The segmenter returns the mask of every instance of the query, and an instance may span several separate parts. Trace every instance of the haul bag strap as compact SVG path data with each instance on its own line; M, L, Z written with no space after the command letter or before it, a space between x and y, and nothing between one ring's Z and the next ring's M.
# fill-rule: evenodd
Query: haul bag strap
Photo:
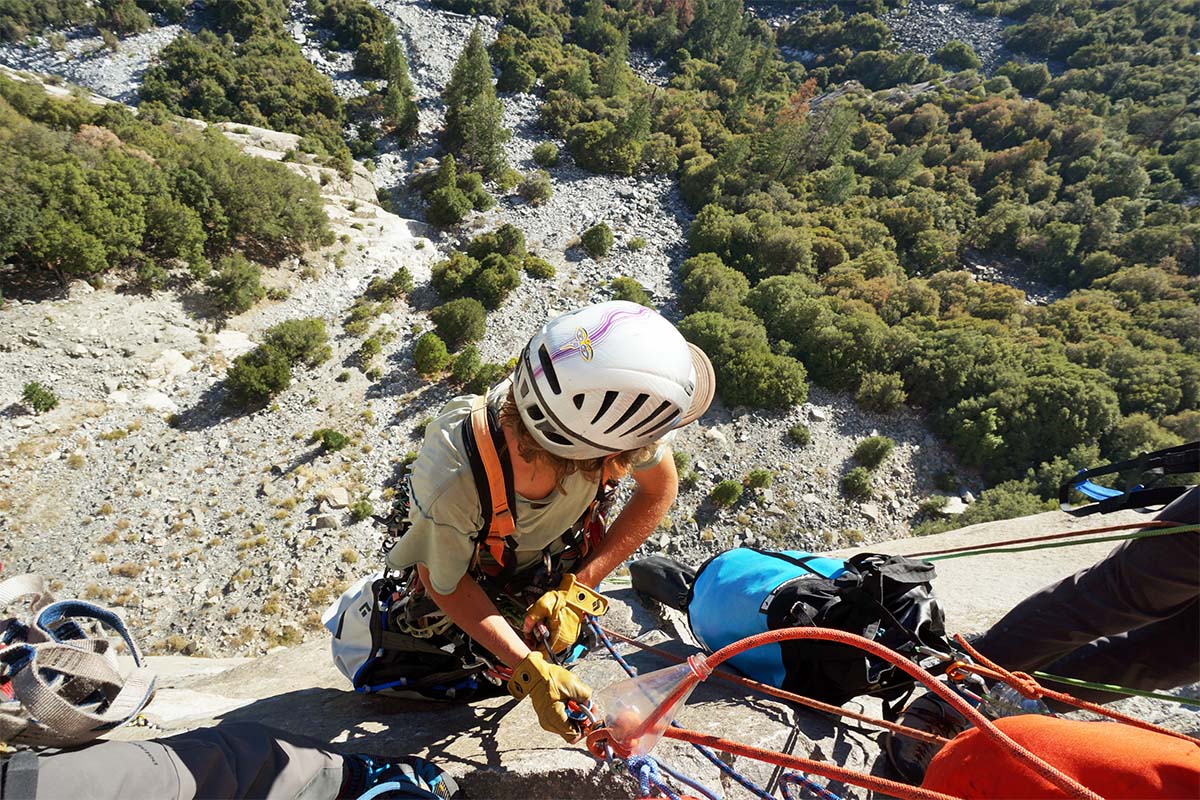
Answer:
M515 520L511 504L506 471L495 443L486 396L480 394L472 402L470 416L464 431L464 438L478 491L484 523L478 539L499 566L505 563L506 539L512 535L515 529Z

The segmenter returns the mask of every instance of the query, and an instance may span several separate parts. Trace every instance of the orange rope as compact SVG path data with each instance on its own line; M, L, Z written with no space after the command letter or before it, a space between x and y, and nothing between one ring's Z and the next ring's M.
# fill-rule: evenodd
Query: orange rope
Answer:
M921 667L884 646L860 636L843 631L823 628L798 627L774 630L754 635L728 645L708 657L708 664L714 668L735 655L758 646L792 640L824 640L854 646L893 664L918 680L977 727L986 738L1009 750L1030 769L1062 791L1067 797L1091 800L1103 800L1098 795L1044 761L1007 735L947 686ZM850 773L859 779L865 777Z
M763 761L781 767L797 770L864 787L874 791L905 800L958 800L952 796L878 777L861 773L824 762L768 750L683 728L668 727L664 736L736 755Z
M956 669L971 672L1009 684L1027 698L1036 699L1043 697L1077 707L1084 710L1111 718L1125 724L1199 744L1199 740L1182 733L1170 730L1139 719L1072 696L1068 694L1043 687L1031 676L1023 672L1011 672L989 660L977 651L960 635L956 635L955 639L978 664L958 663Z
M896 734L940 746L947 744L949 740L940 736L869 716L797 694L763 683L737 675L723 669L715 669L712 674L718 679L771 696L829 714L847 718L882 728ZM604 628L605 635L676 663L684 663L686 659L662 649L635 640Z

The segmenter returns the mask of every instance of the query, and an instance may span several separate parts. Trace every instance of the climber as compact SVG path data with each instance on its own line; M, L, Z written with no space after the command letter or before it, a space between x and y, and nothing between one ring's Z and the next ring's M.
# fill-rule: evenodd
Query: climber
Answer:
M985 657L1011 671L1035 671L1146 690L1173 688L1200 681L1200 531L1126 540L1101 561L1024 599L972 644ZM901 724L950 738L969 727L965 718L932 694L924 694L912 702L900 717ZM937 751L938 746L901 736L888 736L884 749L897 772L907 780L919 784ZM1193 487L1156 514L1156 519L1183 524L1200 524L1200 487ZM1120 697L1109 692L1071 687L1073 696L1098 703L1110 703Z
M368 793L381 800L449 800L459 791L454 781L431 762L415 757L383 757L358 754L338 755L318 742L249 722L225 723L155 741L100 741L75 750L40 752L22 750L0 762L0 800L60 800L64 798L87 798L91 800L191 800L203 798L294 800L352 800Z
M390 569L416 569L419 587L454 626L447 635L463 635L513 671L507 689L519 699L530 696L542 727L574 742L579 734L566 713L566 700L586 701L591 690L557 662L570 657L580 637L584 613L602 613L607 602L593 589L643 543L660 522L677 494L678 480L669 445L674 431L700 417L712 400L715 384L710 360L655 311L631 302L613 301L589 306L547 321L519 355L514 373L481 397L459 397L449 402L429 425L409 479L409 526L386 557ZM633 494L605 533L603 519L618 480L632 476ZM492 444L507 480L489 484L493 469L481 477L473 450L485 453ZM508 535L483 534L500 516L509 518ZM470 432L473 405L476 419L488 418L481 437Z

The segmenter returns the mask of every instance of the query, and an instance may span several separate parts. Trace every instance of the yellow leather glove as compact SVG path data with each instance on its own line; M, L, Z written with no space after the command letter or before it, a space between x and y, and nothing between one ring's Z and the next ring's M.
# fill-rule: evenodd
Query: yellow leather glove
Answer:
M539 651L534 650L516 667L508 684L509 692L519 700L530 697L541 726L547 731L561 736L569 743L577 742L583 733L567 716L566 702L571 699L583 705L589 701L592 690L565 668L548 662Z
M575 575L568 573L563 578L558 589L547 592L528 608L523 628L527 637L539 623L545 623L550 633L549 644L550 654L558 653L575 644L578 639L585 615L600 616L607 610L608 604L606 599L594 590L577 581Z

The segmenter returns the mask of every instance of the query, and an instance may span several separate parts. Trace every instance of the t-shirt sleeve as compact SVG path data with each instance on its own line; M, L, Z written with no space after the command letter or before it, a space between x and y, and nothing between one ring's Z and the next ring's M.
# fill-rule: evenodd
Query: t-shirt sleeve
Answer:
M428 569L433 590L439 594L449 594L455 590L461 578L467 571L474 556L476 547L471 534L450 525L440 524L431 518L419 513L414 513L408 530L387 555L387 564L395 570L422 563Z

